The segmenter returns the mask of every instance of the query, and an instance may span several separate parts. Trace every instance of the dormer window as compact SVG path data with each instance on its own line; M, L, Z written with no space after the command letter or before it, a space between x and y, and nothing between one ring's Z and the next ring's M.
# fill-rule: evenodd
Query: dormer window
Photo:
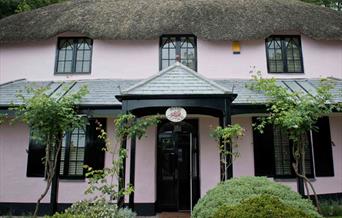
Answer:
M266 51L267 55L268 73L304 73L303 66L303 62L301 44L299 36L272 36L266 39Z
M93 42L92 39L79 37L77 38L59 38L58 41L57 54L56 61L55 74L82 74L91 72L91 68L92 46Z
M192 35L163 35L160 40L160 70L161 70L173 64L178 61L192 69L197 71L197 54L196 37Z

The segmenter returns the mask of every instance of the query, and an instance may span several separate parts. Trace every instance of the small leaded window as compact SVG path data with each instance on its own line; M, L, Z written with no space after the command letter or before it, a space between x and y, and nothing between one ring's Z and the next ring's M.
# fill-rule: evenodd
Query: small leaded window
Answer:
M169 36L162 36L160 42L160 68L161 70L173 64L178 61L192 69L196 71L197 69L196 39L195 36L189 35L190 36L174 35Z
M301 47L300 36L272 36L268 38L267 37L266 42L267 59L268 69L269 73L304 73L303 67L302 52Z
M59 38L58 43L56 66L56 73L90 73L91 69L92 44L92 39L86 38Z
M76 128L73 132L69 133L66 134L63 140L62 148L61 150L60 173L61 177L65 176L66 177L82 177L83 175L83 168L85 156L86 139L85 138L85 130L82 128Z
M275 174L276 177L293 177L295 176L292 164L294 162L292 152L292 143L289 139L287 132L278 127L273 127L273 142L274 146ZM305 152L305 171L308 177L313 177L313 173L311 147L308 134L304 134L301 139L301 143L304 144Z

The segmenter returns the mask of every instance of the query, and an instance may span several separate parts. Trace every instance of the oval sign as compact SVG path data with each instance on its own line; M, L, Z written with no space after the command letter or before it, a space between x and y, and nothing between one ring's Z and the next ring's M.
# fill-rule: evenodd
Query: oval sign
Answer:
M172 122L180 122L186 118L187 114L186 110L184 108L178 107L172 107L167 109L165 114L167 119L171 121Z

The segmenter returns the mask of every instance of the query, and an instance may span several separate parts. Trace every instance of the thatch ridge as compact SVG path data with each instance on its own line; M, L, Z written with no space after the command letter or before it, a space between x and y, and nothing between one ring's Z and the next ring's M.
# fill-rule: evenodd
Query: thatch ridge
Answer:
M301 2L297 0L74 0L52 5L31 11L7 17L0 20L0 42L38 40L47 39L64 32L77 32L95 39L154 39L165 33L191 33L200 38L212 40L251 40L264 38L272 34L282 32L298 32L315 39L342 40L342 13L329 9Z

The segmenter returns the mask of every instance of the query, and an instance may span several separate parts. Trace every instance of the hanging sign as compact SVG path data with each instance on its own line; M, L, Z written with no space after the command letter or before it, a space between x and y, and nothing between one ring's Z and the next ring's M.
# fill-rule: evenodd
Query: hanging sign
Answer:
M186 118L187 114L186 110L184 108L180 107L172 107L167 109L165 114L167 119L171 121L172 122L180 122Z

